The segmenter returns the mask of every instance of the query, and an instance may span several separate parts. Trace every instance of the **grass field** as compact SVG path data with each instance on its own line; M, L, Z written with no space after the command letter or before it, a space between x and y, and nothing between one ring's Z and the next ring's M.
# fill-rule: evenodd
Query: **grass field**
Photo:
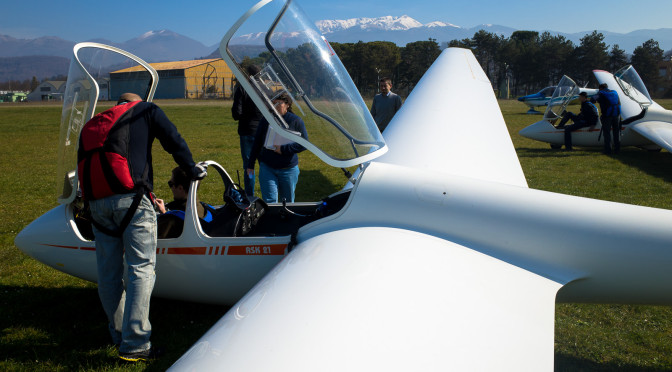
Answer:
M158 299L152 299L151 318L154 330L152 340L167 349L167 355L153 363L130 365L119 363L114 349L109 346L104 314L99 304L95 285L66 275L45 266L23 254L13 244L14 237L26 225L56 204L56 154L60 105L0 105L0 136L6 143L0 162L0 292L0 371L50 370L55 371L164 371L228 310L224 307ZM580 150L569 153L550 150L549 145L520 137L516 132L541 117L525 115L527 107L516 101L499 101L529 184L533 188L581 196L660 208L672 209L672 156L667 152L650 152L626 147L618 157L605 157L598 149ZM560 304L556 308L556 370L611 371L657 371L672 370L672 308L651 306ZM192 147L196 160L214 159L227 168L235 179L236 169L241 169L236 126L230 115L230 102L212 101L202 102L158 101ZM340 170L326 166L309 152L301 153L301 174L297 192L297 201L316 200L340 188L345 180ZM155 176L158 195L171 195L166 184L173 162L158 146L154 152ZM672 101L659 101L665 108L672 108Z

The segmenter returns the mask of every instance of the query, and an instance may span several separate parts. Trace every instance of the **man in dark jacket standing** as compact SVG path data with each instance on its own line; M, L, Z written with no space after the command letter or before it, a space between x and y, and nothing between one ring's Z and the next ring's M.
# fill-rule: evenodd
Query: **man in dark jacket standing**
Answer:
M598 118L598 110L589 100L586 92L581 92L579 95L579 100L581 103L580 113L578 115L571 112L565 113L557 128L564 128L564 132L565 146L566 150L571 151L572 149L572 141L571 132L578 130L582 128L596 125ZM573 122L573 124L566 126L564 125L570 118Z
M238 121L238 132L240 139L240 146L244 170L248 163L258 125L263 116L250 97L239 83L235 89L233 98L232 113L233 119ZM255 180L255 173L248 174L244 171L244 187L248 196L254 196ZM259 67L255 65L248 65L247 70L248 76L253 76L260 72Z
M401 97L391 91L392 87L392 79L385 77L379 80L379 85L380 93L374 96L370 112L380 131L382 133L385 129L396 113L396 112L400 110L402 103Z
M599 89L597 99L591 98L592 103L598 102L600 106L602 131L604 138L604 148L603 152L606 154L612 154L611 139L611 135L613 132L613 153L618 154L620 150L620 100L616 91L608 89L608 85L604 83L599 85Z
M176 128L159 107L152 103L143 102L138 95L124 92L115 106L95 116L85 124L80 135L78 153L78 176L84 199L89 203L95 238L99 297L109 321L109 329L114 343L119 346L119 356L122 360L134 362L158 357L158 350L150 343L151 325L148 319L150 300L155 281L155 273L157 238L157 220L151 196L153 188L153 176L151 150L154 139L158 139L163 147L190 177L201 180L207 174L201 165L194 164L190 150ZM124 259L127 265L127 280L124 284Z

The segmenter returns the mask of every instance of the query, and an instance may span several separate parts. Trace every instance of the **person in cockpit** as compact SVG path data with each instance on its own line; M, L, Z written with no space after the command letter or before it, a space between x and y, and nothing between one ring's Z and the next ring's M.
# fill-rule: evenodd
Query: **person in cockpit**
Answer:
M172 170L172 176L168 183L173 195L173 201L166 204L163 199L156 199L156 205L159 211L157 233L158 239L172 238L176 238L181 235L183 228L188 195L191 183L191 178L187 176L186 172L178 166ZM200 219L206 222L212 221L212 214L209 207L205 203L197 202L197 213Z
M586 92L579 93L579 98L581 105L580 113L576 114L569 112L564 113L562 119L557 127L559 129L564 128L565 150L572 151L572 143L571 132L582 128L596 125L598 118L598 111L596 106L590 102ZM573 124L566 126L565 125L571 118Z

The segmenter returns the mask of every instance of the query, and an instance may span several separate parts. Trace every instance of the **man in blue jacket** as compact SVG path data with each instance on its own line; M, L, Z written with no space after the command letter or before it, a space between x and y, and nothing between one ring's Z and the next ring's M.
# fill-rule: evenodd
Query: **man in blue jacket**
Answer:
M598 102L600 106L601 116L602 133L604 136L604 148L603 152L606 154L612 154L611 135L613 132L613 153L618 154L620 150L620 102L617 91L608 89L608 84L604 83L599 85L599 89L597 99L591 98L592 103Z

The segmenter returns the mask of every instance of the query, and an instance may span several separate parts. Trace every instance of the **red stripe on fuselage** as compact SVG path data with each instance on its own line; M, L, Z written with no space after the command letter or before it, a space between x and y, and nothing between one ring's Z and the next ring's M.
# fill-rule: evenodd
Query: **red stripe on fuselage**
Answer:
M157 247L156 254L179 255L255 255L286 255L287 244L276 244L264 245L252 245L230 246L227 251L226 246L200 247ZM95 247L81 246L83 247L49 244L41 244L52 247L88 251L96 251Z
M60 248L75 249L79 249L79 247L75 246L68 246L60 245L46 244L42 244L42 245L54 247Z
M207 247L173 247L171 248L167 248L167 254L186 255L205 255L207 251Z

